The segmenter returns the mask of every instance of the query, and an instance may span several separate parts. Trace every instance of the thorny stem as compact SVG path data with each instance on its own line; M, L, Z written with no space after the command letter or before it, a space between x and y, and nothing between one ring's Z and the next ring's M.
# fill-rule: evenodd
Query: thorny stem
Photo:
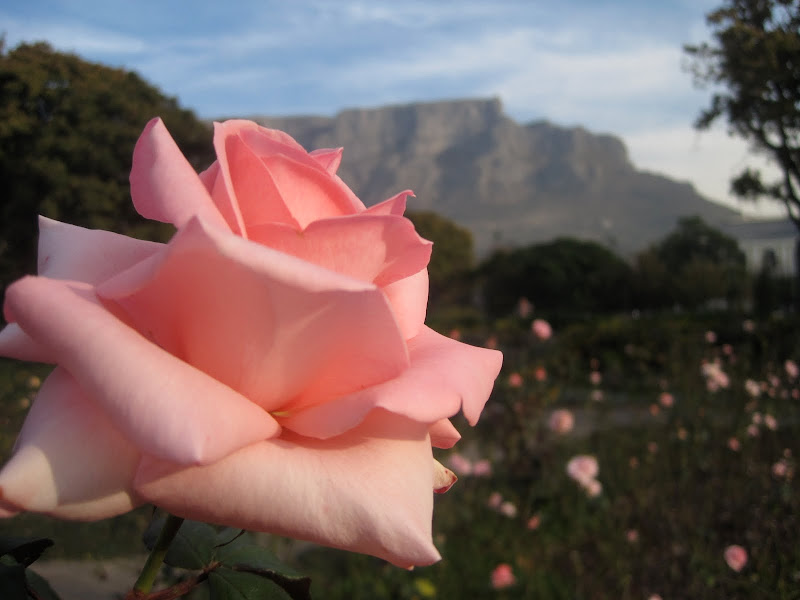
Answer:
M133 588L126 597L126 600L135 600L147 598L152 588L154 582L158 574L169 547L176 535L184 519L173 515L168 515L167 519L149 556Z

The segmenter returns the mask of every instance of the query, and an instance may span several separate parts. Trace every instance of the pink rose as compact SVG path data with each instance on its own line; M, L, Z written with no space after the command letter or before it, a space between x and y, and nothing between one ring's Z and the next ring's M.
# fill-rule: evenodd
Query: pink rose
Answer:
M531 327L532 331L537 338L543 341L548 340L552 335L552 328L548 322L542 319L535 319L532 323Z
M491 584L494 589L504 589L513 586L516 582L516 578L510 565L506 563L501 563L491 572Z
M591 455L577 455L570 460L567 465L567 474L575 481L583 485L596 478L599 472L599 466L596 458Z
M736 545L730 545L724 549L724 559L728 566L735 572L740 572L745 566L748 560L748 555L746 550L742 546Z
M0 515L27 510L69 519L96 520L119 514L148 501L182 517L294 537L378 556L402 566L429 564L440 558L431 540L432 490L449 488L455 476L432 459L432 447L450 448L460 437L447 419L461 410L472 425L477 421L502 363L500 352L468 346L435 333L424 325L430 243L420 238L403 214L407 191L368 209L336 175L342 150L306 151L288 135L243 120L215 124L216 163L198 176L183 157L159 118L149 122L134 150L131 195L141 216L174 224L178 232L165 246L41 219L38 277L26 277L7 288L5 308L8 325L0 334L0 354L58 365L38 392L11 458L0 473Z
M548 420L548 426L551 431L561 434L565 434L571 431L574 426L574 417L571 411L564 409L556 409L550 416Z

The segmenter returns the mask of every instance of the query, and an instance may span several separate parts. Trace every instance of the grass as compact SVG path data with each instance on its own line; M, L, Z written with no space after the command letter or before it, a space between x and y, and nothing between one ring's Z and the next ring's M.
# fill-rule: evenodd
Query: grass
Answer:
M488 458L493 466L489 477L463 476L451 491L435 500L434 539L444 559L435 565L408 572L369 557L316 547L293 556L292 565L314 577L312 590L317 598L444 598L646 599L657 593L663 598L800 599L800 489L797 459L800 452L800 382L785 371L785 360L800 360L800 321L789 317L757 323L752 333L745 330L740 316L721 314L702 316L615 317L557 324L554 339L542 343L531 338L526 321L511 318L488 329L462 331L463 339L483 345L491 334L506 356L505 368L477 428L456 422L464 437L455 450L473 459ZM141 553L139 538L150 513L145 509L92 525L66 523L29 515L0 522L0 534L31 534L55 538L52 555L83 557ZM0 453L7 455L34 390L29 378L45 376L40 370L6 361L0 363ZM602 494L592 498L564 472L567 461L580 453L597 457ZM547 416L556 408L566 408L576 414L576 429L562 436L547 430ZM729 386L710 392L700 364L717 361L729 380ZM727 566L722 553L732 543L747 549L749 561L739 573ZM491 587L491 571L502 562L510 565L517 583L502 590ZM517 509L512 517L486 504L495 492ZM755 399L744 389L748 378L764 388ZM675 403L668 408L658 403L662 391L671 393ZM522 376L522 385L514 388L507 380L514 371ZM603 379L595 386L588 378L594 369ZM535 380L537 367L547 370L544 382ZM452 451L436 451L438 459L446 463ZM774 431L764 421L766 414L778 420ZM717 334L714 342L705 341L707 330ZM539 522L536 528L527 527L532 516Z

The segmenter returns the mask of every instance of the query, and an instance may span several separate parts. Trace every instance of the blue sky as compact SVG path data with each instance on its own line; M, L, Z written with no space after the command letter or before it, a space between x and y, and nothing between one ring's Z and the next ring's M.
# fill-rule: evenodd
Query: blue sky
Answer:
M442 99L499 96L508 115L520 122L543 118L562 125L581 125L592 131L612 133L624 138L635 165L692 183L713 200L726 201L729 177L750 161L745 143L730 139L722 127L698 135L690 125L708 100L709 91L697 90L683 67L682 45L709 38L703 15L720 4L720 0L566 0L400 1L368 0L235 0L210 2L182 0L122 2L66 0L25 0L0 9L0 28L11 48L21 41L47 40L58 49L73 51L88 59L134 70L203 117L312 114L332 115L341 109Z

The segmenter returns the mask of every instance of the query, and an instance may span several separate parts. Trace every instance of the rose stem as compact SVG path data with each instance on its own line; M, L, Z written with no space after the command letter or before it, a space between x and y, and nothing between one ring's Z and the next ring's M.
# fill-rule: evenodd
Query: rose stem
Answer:
M185 519L169 514L152 550L149 555L141 572L132 590L144 594L149 593L157 576L170 545L177 533L184 520Z

